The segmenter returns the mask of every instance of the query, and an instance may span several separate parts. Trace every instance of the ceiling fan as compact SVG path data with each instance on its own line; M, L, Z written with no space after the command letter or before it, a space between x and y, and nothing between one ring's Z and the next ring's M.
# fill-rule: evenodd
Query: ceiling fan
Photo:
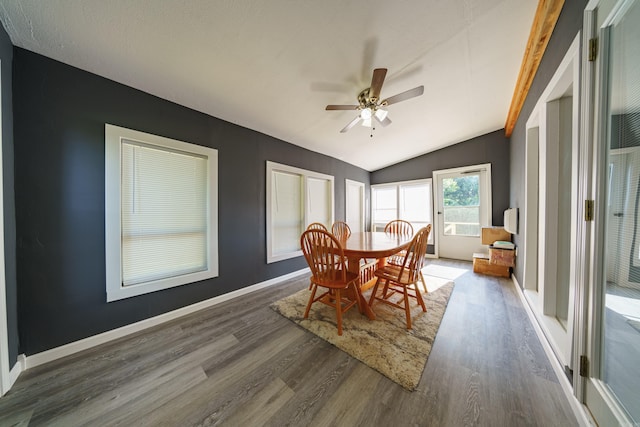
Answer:
M358 105L327 105L325 110L359 110L358 116L345 126L340 132L345 133L359 122L362 121L362 125L368 127L372 127L372 122L375 118L384 128L392 122L387 116L388 112L384 107L422 95L424 91L424 86L420 86L406 91L380 101L380 92L388 69L382 68L378 68L373 71L372 83L370 87L361 91L357 98L359 103Z

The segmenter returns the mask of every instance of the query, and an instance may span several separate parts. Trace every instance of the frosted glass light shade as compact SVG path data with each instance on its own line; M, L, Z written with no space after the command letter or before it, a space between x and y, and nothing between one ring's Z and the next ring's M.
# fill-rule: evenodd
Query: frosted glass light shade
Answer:
M372 110L369 108L364 108L360 113L360 117L364 120L370 120L372 117Z
M384 120L387 116L388 115L388 111L380 109L377 109L375 113L375 115L380 121Z

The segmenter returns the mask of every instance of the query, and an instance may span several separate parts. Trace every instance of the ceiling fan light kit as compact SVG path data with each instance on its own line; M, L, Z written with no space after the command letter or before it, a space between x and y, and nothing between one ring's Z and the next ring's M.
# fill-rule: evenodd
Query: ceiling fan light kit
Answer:
M420 86L406 91L380 101L380 92L388 69L378 68L373 71L372 81L370 88L365 89L360 92L357 98L359 103L358 105L327 105L326 110L359 110L359 115L343 128L340 132L345 133L362 120L362 126L368 127L372 127L372 119L374 118L384 127L388 126L392 122L388 117L388 111L381 108L422 95L424 91L424 86Z
M367 108L362 109L360 113L360 118L362 118L364 120L371 120L371 118L373 114L371 108L367 107Z

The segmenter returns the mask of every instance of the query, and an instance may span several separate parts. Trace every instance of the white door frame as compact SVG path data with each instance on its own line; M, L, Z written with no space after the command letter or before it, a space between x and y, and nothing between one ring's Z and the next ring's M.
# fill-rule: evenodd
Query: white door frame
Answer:
M4 182L3 175L3 152L2 129L2 107L1 102L2 98L1 87L1 69L2 65L0 60L0 396L2 396L10 389L10 374L8 344L8 335L6 289L5 267L4 224L4 197L3 186Z
M491 189L492 185L491 170L491 163L486 163L442 170L433 171L433 205L435 213L433 221L434 225L435 248L434 246L435 257L439 259L440 253L440 237L443 232L443 213L442 201L440 197L440 190L439 178L444 175L453 174L467 173L479 170L486 170L486 202L484 208L481 213L481 227L492 226L492 196ZM477 241L481 242L481 236L479 236ZM485 224L482 223L483 216L485 219ZM480 246L476 251L483 249Z
M579 175L579 140L580 38L579 34L573 41L561 63L538 100L526 124L525 192L524 251L523 287L525 296L558 360L563 366L573 370L575 294L578 281L575 270L570 267L576 264L577 252L576 248L579 205L577 200ZM570 180L562 179L566 166L560 164L560 141L571 143L569 147L563 146L565 155L569 151L570 169ZM571 204L568 210L558 211L558 201L564 193ZM559 314L559 304L567 312L565 325L557 319ZM560 239L560 231L571 233L567 240ZM561 188L561 184L570 188Z

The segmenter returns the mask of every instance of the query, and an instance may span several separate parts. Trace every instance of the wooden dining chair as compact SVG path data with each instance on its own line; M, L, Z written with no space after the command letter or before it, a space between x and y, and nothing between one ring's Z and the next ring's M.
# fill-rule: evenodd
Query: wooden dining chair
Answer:
M315 222L308 225L307 230L317 229L321 230L328 231L327 227L323 224L318 222ZM311 281L309 287L310 291L311 290L313 285Z
M312 288L310 297L303 318L308 318L312 303L321 302L335 308L336 312L338 335L342 335L342 314L357 304L359 311L363 312L358 295L359 275L347 271L346 260L340 241L332 234L323 230L314 229L305 231L301 237L301 245L303 253L312 273L311 280ZM354 299L347 298L347 291L351 287ZM324 292L315 297L319 287L324 288Z
M326 231L328 231L327 227L323 224L318 222L315 222L308 225L307 230L314 229L318 229Z
M360 277L361 285L373 279L375 270L377 267L377 259L361 259L359 269L360 273ZM332 226L332 232L341 242L348 238L351 234L351 230L347 223L340 221L336 221Z
M403 235L410 236L412 237L414 233L413 227L411 223L407 221L398 219L397 220L393 220L386 224L384 231L388 233L398 234Z
M409 237L413 236L414 232L412 224L408 221L397 219L398 220L393 220L386 224L384 231L388 233L398 234ZM387 258L387 263L394 265L401 265L404 260L406 250ZM422 273L420 271L420 281L422 282L424 291L426 294L427 290L428 292L426 282Z
M431 224L417 232L406 251L403 261L400 265L393 265L389 264L375 271L375 275L377 279L370 298L369 304L372 309L376 300L405 311L407 329L412 329L409 298L414 298L426 313L426 307L417 283L420 279L420 271L423 265L426 252L428 237L431 230ZM396 302L390 300L393 296L397 296L400 293L403 298ZM381 284L383 284L380 295L377 294Z
M335 237L339 240L343 240L347 238L351 235L351 230L347 223L342 221L337 221L333 223L332 228L332 232Z

